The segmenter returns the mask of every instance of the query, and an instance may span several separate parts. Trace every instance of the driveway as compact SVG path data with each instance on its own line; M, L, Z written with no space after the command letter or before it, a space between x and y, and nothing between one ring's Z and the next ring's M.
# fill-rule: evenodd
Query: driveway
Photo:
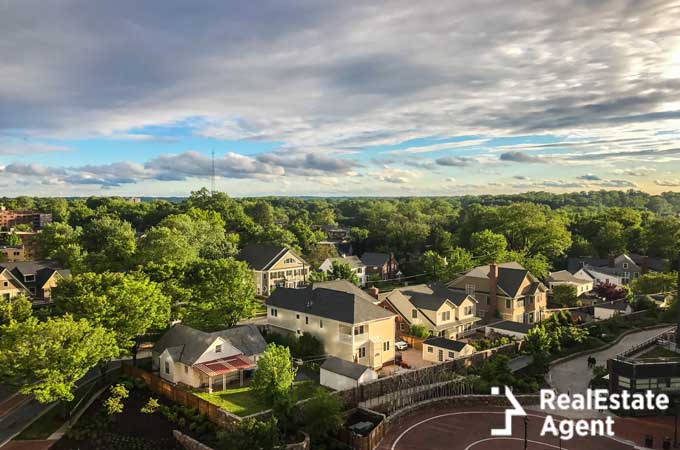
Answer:
M606 361L614 357L620 353L644 342L660 334L665 330L669 329L668 325L654 329L642 331L625 336L619 343L607 349L578 357L559 363L552 367L548 375L550 383L558 392L567 393L585 393L589 383L593 376L592 371L587 365L587 357L594 356L597 361L597 365L606 365Z

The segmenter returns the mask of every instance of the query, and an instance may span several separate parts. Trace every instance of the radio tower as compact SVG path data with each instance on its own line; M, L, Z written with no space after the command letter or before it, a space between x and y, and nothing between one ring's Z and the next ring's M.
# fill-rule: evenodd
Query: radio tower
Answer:
M211 179L211 196L213 196L215 192L215 153L213 149L212 151L212 158Z

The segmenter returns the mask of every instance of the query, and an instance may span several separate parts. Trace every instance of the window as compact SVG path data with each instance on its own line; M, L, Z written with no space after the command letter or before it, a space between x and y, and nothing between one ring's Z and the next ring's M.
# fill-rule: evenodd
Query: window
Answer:
M270 313L270 314L272 317L276 317L278 316L278 312L276 308L271 308Z
M286 258L284 261L285 264L291 264L295 262L295 259L293 258Z
M215 351L217 353L221 353L222 351L222 345L218 344L217 346L216 344Z
M24 279L26 282L30 282L35 281L35 275L31 275L33 274L29 275L25 275L24 277Z
M298 314L296 314L296 319L300 319L300 315Z
M362 272L362 268L357 268L356 272L357 274L361 274Z
M623 269L627 269L629 268L629 264L627 263L623 263L622 266Z
M442 315L442 321L446 321L450 320L450 311L444 311L446 312L442 312L441 317Z
M455 356L454 352L450 351L448 353L448 357L451 358L455 358Z
M301 331L299 329L295 332L299 335L301 334Z
M506 307L506 309L511 309L512 307L512 300L510 299L506 299L505 303Z
M170 374L170 365L168 361L165 361L164 365L165 371L166 374Z
M361 335L365 333L364 329L364 325L359 325L361 326L356 326L354 329L354 334L357 335Z
M390 343L391 342L387 341L383 343L383 351L389 351L390 349Z
M309 324L309 319L307 315L305 318L305 324Z
M413 309L412 312L412 318L417 318L418 315L417 310L418 309Z
M464 308L464 315L471 315L472 313L472 308L471 306L467 306L465 307Z
M359 359L360 358L364 358L366 355L366 348L364 347L360 347L358 350Z
M323 319L322 321L320 318L319 323L320 328L323 328Z
M433 353L433 347L429 346L428 345L428 350L427 348L428 353Z
M474 295L475 293L475 289L476 289L474 284L466 284L465 287L466 294L470 295Z
M8 281L4 281L3 284L4 287L8 287L9 286L9 282Z

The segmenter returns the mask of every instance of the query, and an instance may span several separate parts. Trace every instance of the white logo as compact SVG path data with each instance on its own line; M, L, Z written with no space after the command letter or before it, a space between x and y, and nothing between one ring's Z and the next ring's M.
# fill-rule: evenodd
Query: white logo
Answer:
M512 436L512 418L516 416L522 417L527 415L525 411L516 398L510 389L506 385L505 390L505 396L510 402L513 408L505 410L505 427L501 429L491 429L491 435L495 437L507 437ZM491 395L500 395L500 389L497 387L491 387Z

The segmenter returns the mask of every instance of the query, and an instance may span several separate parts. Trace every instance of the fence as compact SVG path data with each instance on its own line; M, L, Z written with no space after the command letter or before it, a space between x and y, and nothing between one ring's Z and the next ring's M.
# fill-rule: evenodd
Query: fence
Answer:
M406 334L402 334L401 336L400 334L400 339L407 343L411 347L416 350L422 350L423 344L423 343L425 339L410 335Z
M461 380L454 380L437 383L425 386L415 386L402 390L389 393L381 397L371 399L361 404L362 407L372 409L386 415L390 415L395 412L411 405L438 398L453 397L473 394L474 389L472 383Z
M346 428L342 428L338 434L338 439L347 444L354 450L373 450L380 442L386 433L385 416L379 413L365 409L361 408L349 411L347 415L354 424L359 420L371 422L375 425L368 435L361 435L353 432Z

